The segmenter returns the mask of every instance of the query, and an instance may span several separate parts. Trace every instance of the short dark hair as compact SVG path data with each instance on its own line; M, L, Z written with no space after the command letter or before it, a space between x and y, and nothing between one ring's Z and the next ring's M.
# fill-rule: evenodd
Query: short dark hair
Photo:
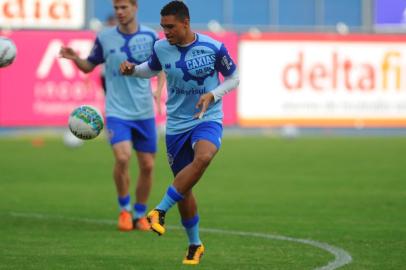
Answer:
M189 10L185 3L182 1L174 0L176 1L172 1L165 5L161 10L160 15L162 16L166 16L173 15L182 21L186 19L190 19Z

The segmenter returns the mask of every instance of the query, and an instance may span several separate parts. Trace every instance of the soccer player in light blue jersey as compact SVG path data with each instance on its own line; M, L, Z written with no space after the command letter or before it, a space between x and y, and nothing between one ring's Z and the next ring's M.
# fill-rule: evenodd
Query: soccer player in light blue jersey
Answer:
M204 252L204 247L199 236L199 219L196 200L193 194L192 189L197 183L220 148L222 135L222 96L239 85L239 80L235 65L223 44L205 35L194 33L190 28L190 18L187 6L182 1L172 1L163 7L161 11L161 23L166 39L157 41L154 46L153 52L148 62L136 65L127 61L120 64L120 69L123 74L146 78L154 75L162 70L166 73L168 90L166 140L168 160L174 175L173 183L168 189L161 202L147 215L152 230L161 235L165 233L164 220L166 212L173 206L177 204L189 242L187 253L183 261L184 264L198 264ZM219 72L226 79L220 83Z
M147 60L151 55L153 46L157 38L157 34L151 29L137 23L136 14L138 7L137 0L113 0L118 26L103 30L98 34L92 51L87 59L81 59L71 48L63 47L60 52L61 57L71 59L79 69L86 73L90 72L99 64L105 63L106 89L106 124L112 149L115 159L113 174L117 192L120 211L118 222L118 228L123 231L129 231L133 229L149 230L150 226L145 216L147 207L147 202L152 184L153 171L157 146L157 138L153 105L153 96L149 79L122 76L117 68L120 63L126 60L132 63L139 64ZM132 208L129 190L130 185L129 166L133 148L135 150L138 162L139 172L135 195L135 202ZM160 100L161 90L165 74L159 73L158 78L157 100Z

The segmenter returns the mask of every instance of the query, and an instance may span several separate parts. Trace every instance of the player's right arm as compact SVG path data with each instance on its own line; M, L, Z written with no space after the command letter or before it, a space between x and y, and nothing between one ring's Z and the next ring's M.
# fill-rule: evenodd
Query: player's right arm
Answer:
M144 62L139 65L136 65L128 61L125 61L120 64L120 72L124 75L133 76L141 78L150 78L156 76L160 73L160 71L156 71L151 69L148 64L148 62Z
M95 67L95 65L87 60L88 59L81 59L78 55L72 48L66 47L61 47L60 52L60 56L64 58L72 60L75 64L82 72L87 73L92 72Z

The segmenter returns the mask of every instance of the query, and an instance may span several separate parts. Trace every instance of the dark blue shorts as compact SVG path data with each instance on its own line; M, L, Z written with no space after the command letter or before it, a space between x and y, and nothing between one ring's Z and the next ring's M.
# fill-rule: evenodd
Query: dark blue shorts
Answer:
M176 174L193 161L194 155L194 150L193 148L195 143L200 140L205 140L209 141L215 145L219 149L221 145L222 133L223 129L222 125L216 122L203 122L195 127L191 130L184 133L173 135L166 135L166 142L168 161L174 175L176 176Z
M140 152L155 153L157 150L157 135L155 122L154 118L143 120L124 120L119 118L113 117L106 117L106 125L108 133L109 140L111 145L124 141L131 141L135 150Z

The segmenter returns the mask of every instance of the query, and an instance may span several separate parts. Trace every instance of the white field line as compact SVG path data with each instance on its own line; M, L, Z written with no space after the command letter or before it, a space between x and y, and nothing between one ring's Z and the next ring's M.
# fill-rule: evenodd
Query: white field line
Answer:
M313 270L334 270L352 262L352 256L346 251L340 248L325 243L307 239L302 239L278 235L251 232L235 231L217 229L207 228L200 228L200 231L210 233L224 235L233 235L240 236L285 241L294 242L312 246L330 253L336 258L327 264L327 265L316 268ZM36 213L25 213L11 212L10 215L15 217L40 219L47 220L57 219L61 220L85 223L115 225L116 221L111 220L82 218L67 217L58 215L47 215ZM179 230L183 230L183 227L177 226L166 226L169 228Z

